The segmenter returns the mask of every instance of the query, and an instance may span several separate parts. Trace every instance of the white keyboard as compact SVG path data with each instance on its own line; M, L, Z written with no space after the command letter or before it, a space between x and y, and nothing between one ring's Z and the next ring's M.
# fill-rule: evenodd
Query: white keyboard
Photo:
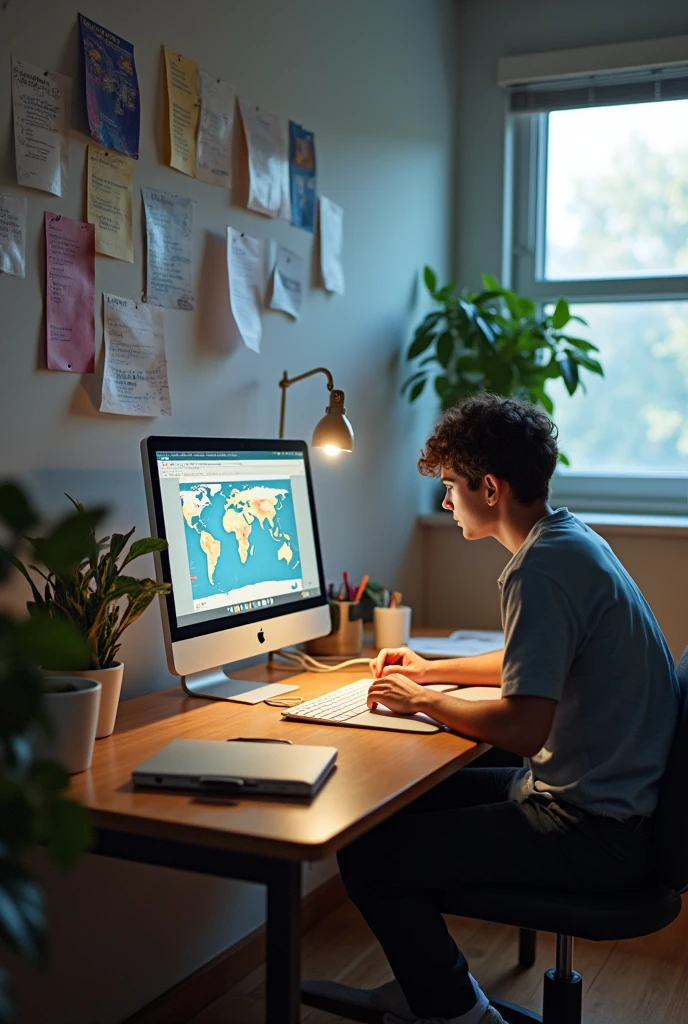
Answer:
M367 711L367 695L373 679L362 679L289 709L288 715L301 718L309 718L322 721L345 722Z
M442 728L424 714L410 715L397 715L382 707L372 712L367 705L367 695L373 680L368 678L359 680L288 709L281 713L284 718L316 722L326 724L336 724L414 732L437 732ZM453 686L435 685L433 689L453 689Z

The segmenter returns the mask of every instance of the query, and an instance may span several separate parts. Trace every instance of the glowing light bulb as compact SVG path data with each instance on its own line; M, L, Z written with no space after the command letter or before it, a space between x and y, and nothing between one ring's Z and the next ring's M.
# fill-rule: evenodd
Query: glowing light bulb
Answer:
M328 456L332 457L336 457L340 453L341 449L334 445L323 445L323 450Z

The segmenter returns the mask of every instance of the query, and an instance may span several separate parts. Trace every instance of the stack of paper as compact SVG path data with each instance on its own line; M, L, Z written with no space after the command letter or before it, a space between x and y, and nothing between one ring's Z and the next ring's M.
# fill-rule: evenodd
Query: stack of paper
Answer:
M479 630L457 630L447 637L411 637L408 646L417 653L426 658L445 658L474 656L502 649L504 645L504 635L502 631Z

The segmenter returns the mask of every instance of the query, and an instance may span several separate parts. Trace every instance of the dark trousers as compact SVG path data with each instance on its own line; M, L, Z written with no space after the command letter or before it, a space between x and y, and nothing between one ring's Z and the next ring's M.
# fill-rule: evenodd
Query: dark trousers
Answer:
M570 805L533 796L521 804L508 799L509 784L519 768L480 768L460 771L339 853L339 865L346 889L380 943L413 1012L419 1017L451 1018L466 1012L476 1005L466 960L449 934L438 905L439 890L482 884L554 887L588 892L622 889L642 881L648 874L649 827L641 818L621 822L582 811Z

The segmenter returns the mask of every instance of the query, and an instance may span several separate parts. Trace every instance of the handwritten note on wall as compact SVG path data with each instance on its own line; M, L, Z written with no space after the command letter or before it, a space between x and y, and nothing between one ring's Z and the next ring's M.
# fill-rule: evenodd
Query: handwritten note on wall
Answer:
M96 252L133 263L133 162L129 157L89 144L88 149L87 197L87 220L95 226Z
M343 211L342 207L323 196L319 197L319 213L321 264L321 271L325 289L341 295L345 294L345 281L342 261L343 239Z
M287 147L279 117L240 98L239 103L248 149L249 171L249 187L248 208L266 216L283 218L289 220L291 216L291 205L289 195L289 168Z
M261 313L263 286L263 243L228 226L227 233L227 256L230 306L235 330L248 348L259 354L262 335Z
M123 415L138 416L172 415L165 350L163 312L161 308L108 294L103 294L104 333L106 352L100 411Z
M71 79L13 58L12 63L12 89L16 171L18 183L23 186L40 189L58 196L65 195L67 184L71 90Z
M197 143L197 178L207 183L227 188L231 186L231 148L236 98L236 94L231 85L200 70L199 74L200 108Z
M282 311L297 319L300 314L305 286L305 262L303 257L283 246L278 245L275 265L273 273L272 292L269 308Z
M198 64L164 46L164 54L168 104L168 117L166 139L170 166L190 176L196 176L196 133L199 115Z
M0 272L6 273L21 277L25 277L25 250L27 200L23 197L13 196L0 193Z
M142 190L145 209L147 240L147 302L166 307L193 311L195 305L192 271L193 200L164 191L145 188Z
M95 281L95 251L94 226L52 213L45 212L46 254L46 336L48 368L76 373L93 373L95 353L95 324L94 303Z

